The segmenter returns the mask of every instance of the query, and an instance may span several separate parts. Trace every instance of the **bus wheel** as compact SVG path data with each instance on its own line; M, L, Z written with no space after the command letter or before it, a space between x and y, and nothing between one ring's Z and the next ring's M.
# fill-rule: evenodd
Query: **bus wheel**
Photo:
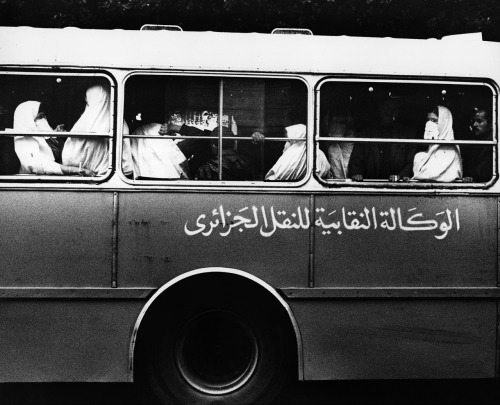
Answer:
M290 356L286 349L284 342L276 321L272 323L263 310L260 316L254 311L246 311L234 305L218 305L194 310L180 310L170 320L164 318L165 326L150 349L148 363L148 379L155 393L163 403L221 403L238 404L268 402L277 394L286 378Z

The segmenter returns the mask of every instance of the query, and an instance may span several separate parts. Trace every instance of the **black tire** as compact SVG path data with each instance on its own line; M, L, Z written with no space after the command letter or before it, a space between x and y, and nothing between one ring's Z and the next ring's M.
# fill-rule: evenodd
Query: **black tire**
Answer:
M287 377L291 356L284 334L285 329L272 310L257 310L249 304L245 308L239 303L228 301L180 308L174 306L162 312L162 318L157 321L162 322L165 327L157 329L150 337L147 351L145 368L148 382L161 403L204 404L241 404L268 403L278 394ZM208 297L198 297L197 302L207 302Z

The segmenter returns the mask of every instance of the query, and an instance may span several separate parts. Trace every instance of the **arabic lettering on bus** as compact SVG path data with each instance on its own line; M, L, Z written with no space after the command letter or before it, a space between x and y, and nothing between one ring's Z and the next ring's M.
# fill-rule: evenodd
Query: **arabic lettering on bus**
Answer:
M459 208L452 210L448 209L435 213L434 217L426 217L414 207L404 212L400 207L379 210L374 207L365 207L358 211L347 209L343 207L339 210L328 210L323 207L314 209L317 216L313 225L310 216L310 210L305 207L298 207L291 212L281 209L276 210L274 206L267 208L263 205L259 207L254 205L244 207L234 213L221 206L212 210L210 219L206 214L200 214L192 227L187 220L183 229L188 236L200 235L209 236L216 232L224 238L234 232L240 232L251 229L258 229L261 236L266 237L272 237L277 231L307 229L313 226L321 229L321 235L327 235L336 234L341 235L345 232L364 230L377 230L415 232L435 231L433 235L438 241L446 238L450 230L454 228L457 233L460 229Z

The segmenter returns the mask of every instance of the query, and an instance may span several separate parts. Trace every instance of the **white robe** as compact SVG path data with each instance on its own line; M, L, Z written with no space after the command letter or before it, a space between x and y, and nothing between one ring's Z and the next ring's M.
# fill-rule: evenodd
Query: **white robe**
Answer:
M290 140L285 145L284 150L282 155L266 175L264 180L292 181L300 179L305 175L307 166L306 159L306 126L303 124L297 124L286 128L287 136ZM320 177L326 177L330 169L330 165L324 153L318 147L316 150L316 165L317 172ZM304 139L304 141L293 141L293 139Z
M420 152L415 155L413 169L414 175L412 179L417 180L444 182L450 182L462 179L462 161L459 147L456 145L442 145L436 144L430 146L427 152ZM439 132L438 139L443 139L454 140L454 135L452 127L453 122L451 112L446 108L442 106L438 106L438 128Z
M14 145L16 153L21 163L20 174L57 175L63 175L61 165L55 162L54 156L52 150L43 137L23 136L16 136L14 139ZM52 130L45 120L41 120L39 126L35 121L41 103L37 101L27 101L19 105L14 112L14 131L19 132L39 132L44 131L51 132ZM42 122L45 126L41 127Z
M110 164L109 155L109 139L82 138L68 137L63 148L62 157L62 164L67 165L81 167L94 171L98 175L102 175L107 172ZM109 134L111 127L110 100L109 91L100 85L96 85L89 88L86 93L86 99L87 105L84 112L71 130L71 132L98 133L101 134Z
M173 179L177 179L182 178L187 179L188 177L184 170L187 159L172 139L149 139L133 138L130 140L131 158L132 156L134 178L141 177ZM134 135L158 135L161 124L153 123L142 125L134 131Z

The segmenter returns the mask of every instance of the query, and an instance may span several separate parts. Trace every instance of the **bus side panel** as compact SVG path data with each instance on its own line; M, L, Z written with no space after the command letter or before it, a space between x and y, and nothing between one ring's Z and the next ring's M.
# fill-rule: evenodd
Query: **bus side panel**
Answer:
M111 278L113 193L58 191L20 190L18 191L1 191L0 195L2 207L0 211L0 245L2 253L0 257L0 287L59 287L64 286L79 287L84 286L109 287Z
M315 287L414 287L497 287L497 197L424 197L356 196L356 198L345 196L320 196L316 198L315 259Z
M130 338L137 317L145 302L138 300L69 300L39 299L33 300L5 299L0 301L0 345L2 352L2 360L0 364L0 382L125 382L129 381L129 350Z
M495 301L467 300L393 300L364 300L306 301L294 300L290 303L302 334L304 359L304 376L305 380L349 379L488 378L495 376L497 305Z
M307 286L309 258L309 231L303 209L298 212L297 207L307 207L310 201L307 196L240 194L166 193L121 193L119 197L119 268L118 277L120 287L143 286L160 286L176 276L190 270L211 267L225 267L247 271L275 286ZM293 218L293 222L283 223L286 218Z

